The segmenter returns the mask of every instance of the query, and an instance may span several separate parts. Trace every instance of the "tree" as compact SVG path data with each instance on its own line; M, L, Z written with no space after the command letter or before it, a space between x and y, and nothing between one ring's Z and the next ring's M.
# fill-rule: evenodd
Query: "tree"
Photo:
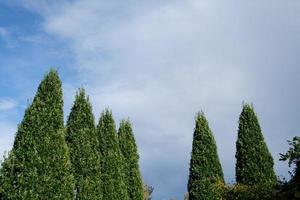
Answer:
M131 124L129 120L122 120L120 124L119 130L118 132L120 148L125 161L124 169L125 171L125 177L128 193L129 199L132 200L143 200L143 184L139 167L139 157L135 140L132 129Z
M116 131L115 123L112 114L110 110L107 109L102 112L97 129L97 135L99 143L99 152L102 156L101 161L101 170L103 198L105 200L110 200L114 199L121 200L128 200L127 188L124 170L124 160L119 147L118 137Z
M289 150L284 154L280 154L281 158L279 159L282 161L288 161L289 165L290 168L291 166L292 165L296 165L292 173L291 171L292 177L288 185L288 188L289 192L293 194L293 198L294 197L300 198L300 137L294 137L292 141L288 141L288 142L290 146Z
M280 154L281 158L279 159L282 161L288 161L290 167L292 166L290 165L295 165L295 168L292 174L293 174L293 176L292 180L297 182L300 186L300 137L295 136L292 141L288 141L290 147L286 154Z
M95 200L102 200L101 183L100 155L98 153L98 143L96 135L95 125L94 118L92 111L92 107L90 103L88 98L86 98L84 89L80 89L76 95L74 104L69 115L67 123L67 132L66 139L70 150L70 154L73 172L74 172L75 181L76 199Z
M218 191L217 182L224 182L223 174L221 166L217 152L216 144L212 133L203 112L199 112L196 117L195 123L196 123L194 131L192 150L190 165L188 185L189 200L206 200L220 199L220 192Z
M1 168L0 175L2 190L2 198L6 200L38 200L43 199L66 200L71 200L73 195L74 181L71 171L71 167L68 149L65 139L63 116L63 104L61 82L56 71L52 69L44 78L39 86L32 103L25 112L24 118L18 128L12 150L8 156L4 161Z
M249 185L261 184L268 185L274 185L277 181L275 173L273 169L274 164L273 159L268 149L266 144L256 115L252 106L248 104L244 104L242 112L240 115L239 121L238 138L236 144L237 151L236 152L236 179L237 183Z

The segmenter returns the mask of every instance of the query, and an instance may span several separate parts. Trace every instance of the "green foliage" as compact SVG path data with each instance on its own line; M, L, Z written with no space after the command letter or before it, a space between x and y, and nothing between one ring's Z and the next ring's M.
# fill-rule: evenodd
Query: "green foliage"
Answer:
M92 107L89 101L85 96L85 91L81 88L76 95L74 104L69 115L67 123L67 133L66 138L70 151L71 161L75 179L76 197L75 199L96 200L102 200L101 181L100 156L98 153L98 143L96 135L95 125L94 118L92 111Z
M293 172L293 181L297 182L300 186L300 137L294 137L292 141L288 141L290 147L286 154L280 154L281 156L280 160L283 161L288 161L290 168L293 163L296 166Z
M274 187L267 187L264 185L247 185L239 184L232 186L226 185L222 184L224 185L219 185L222 189L223 192L222 197L223 200L272 200L276 199L278 200L282 198L278 198L277 193L277 189L276 191Z
M190 173L189 177L188 186L189 200L209 200L220 199L220 192L217 186L218 181L224 182L223 174L221 166L217 152L216 144L212 133L203 112L197 114L196 119L196 125L194 131L192 152L190 164Z
M254 111L252 106L245 104L239 119L239 123L238 138L236 144L237 151L236 156L237 161L236 164L236 179L237 183L249 185L263 184L268 185L275 185L277 181L275 173L273 169L274 164L273 159L268 149L266 144L256 115Z
M292 199L300 199L300 137L294 137L292 141L288 141L290 147L286 154L280 154L281 156L280 160L283 161L288 161L290 167L292 166L290 165L295 165L295 168L291 174L292 174L292 178L290 182L287 183L283 186L285 186L283 190L284 193L288 194L289 198Z
M45 200L49 199L56 200L71 200L73 195L74 183L73 177L71 171L71 166L68 149L65 140L65 136L63 124L63 104L61 82L56 71L51 70L44 78L39 87L36 95L32 103L26 111L23 119L18 128L12 150L2 164L0 175L2 190L2 199L9 200Z
M124 168L125 172L125 179L127 187L129 199L132 200L143 200L143 184L139 167L139 157L135 140L132 129L131 124L129 120L122 120L120 124L119 131L118 130L119 142L120 148L124 158L125 162Z
M110 110L106 109L101 115L97 129L97 135L99 143L99 152L102 156L101 161L101 172L102 182L103 200L110 200L114 199L119 200L129 200L128 196L125 176L124 169L124 160L119 147L118 137L116 131L115 123L113 119L112 113Z

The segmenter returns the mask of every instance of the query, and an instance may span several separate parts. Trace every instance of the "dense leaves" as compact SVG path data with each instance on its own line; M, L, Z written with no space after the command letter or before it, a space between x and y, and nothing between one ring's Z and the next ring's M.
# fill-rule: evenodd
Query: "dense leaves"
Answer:
M289 142L290 148L287 152L286 154L281 154L281 158L280 160L284 161L288 161L290 167L293 163L295 166L295 168L293 173L293 177L294 181L296 181L300 186L300 137L294 137L292 141L287 141Z
M89 101L85 96L85 91L81 88L75 97L75 101L73 106L67 122L67 133L66 138L68 145L70 149L71 161L75 179L76 180L75 184L76 188L75 199L96 200L102 200L101 183L100 158L100 154L98 154L98 143L96 135L95 127L94 118L92 111L92 107Z
M267 187L264 185L258 185L260 184L248 186L250 185L237 184L232 186L230 185L223 185L221 184L218 186L222 188L222 200L272 200L276 199L278 200L282 200L284 199L278 197L277 193L278 191L272 187Z
M39 86L37 93L32 103L26 111L23 119L18 128L12 150L8 156L4 161L0 173L2 199L9 200L42 200L46 199L61 200L71 200L73 193L73 177L71 173L71 167L69 157L69 152L66 144L63 123L63 104L61 82L56 71L51 70L45 77Z
M125 176L124 165L124 159L121 153L119 146L118 137L116 131L115 123L112 114L110 110L106 109L106 110L102 112L97 129L97 135L99 143L99 153L102 155L101 160L101 169L103 200L110 200L114 199L119 200L129 200L128 195Z
M207 121L203 113L203 112L197 114L196 119L196 125L194 131L192 152L190 164L190 173L189 177L188 186L189 200L209 200L220 199L220 192L217 183L224 182L223 174L221 166L217 152L216 144L212 133L210 129Z
M236 144L237 151L236 152L236 179L237 183L250 185L261 184L271 185L275 185L277 180L275 173L273 169L274 162L265 142L257 117L251 105L245 104L242 111L240 115L239 121L238 138Z
M127 186L128 194L130 200L143 200L143 184L140 171L139 168L139 157L135 140L132 129L131 124L129 120L122 120L120 124L119 130L118 132L120 148L123 155L125 161L124 165L125 173L125 182Z
M63 115L63 104L61 82L56 71L52 69L43 79L32 102L26 110L22 121L18 128L12 150L8 154L0 166L0 200L113 200L148 200L152 198L153 187L143 186L139 165L139 156L130 121L122 120L117 134L114 120L111 111L107 109L102 112L96 129L91 105L82 88L76 95L75 101L68 119L66 129L64 128ZM273 168L274 162L265 142L257 117L252 106L245 104L239 119L238 138L236 144L236 176L237 184L229 186L225 184L214 138L207 121L203 113L198 113L195 120L195 126L193 138L193 145L189 170L188 191L184 198L191 200L269 200L273 199L284 200L300 200L300 137L296 137L289 141L290 147L286 154L281 154L281 160L288 161L290 165L295 165L291 180L278 183Z
M289 150L284 154L281 154L281 158L280 160L284 161L288 161L290 167L292 166L290 165L295 165L295 168L291 174L292 174L292 177L290 181L284 185L284 190L283 192L288 194L291 200L292 199L300 199L300 137L294 137L292 141L288 141L290 146Z

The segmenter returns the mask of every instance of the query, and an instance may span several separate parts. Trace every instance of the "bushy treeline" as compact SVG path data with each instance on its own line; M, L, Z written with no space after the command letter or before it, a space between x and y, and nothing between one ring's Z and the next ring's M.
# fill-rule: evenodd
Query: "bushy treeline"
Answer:
M195 124L190 165L188 187L188 192L185 199L194 200L269 200L278 199L285 200L300 199L300 141L299 137L295 137L290 143L291 147L287 153L281 155L281 160L288 160L290 164L295 164L296 166L291 180L287 182L280 182L277 178L274 171L274 162L266 144L260 127L259 122L252 105L244 104L239 119L238 135L236 143L236 185L226 185L224 182L223 174L217 152L216 144L212 133L203 112L197 114Z
M12 149L2 163L0 171L0 200L7 200L101 200L144 200L144 189L138 163L139 158L130 120L122 120L118 133L111 111L107 109L103 111L96 127L91 105L84 89L80 89L76 95L75 100L67 121L66 128L64 125L62 85L58 74L55 70L51 70L41 82L31 105L26 109L24 117L17 131Z
M131 200L150 200L153 187L144 187L139 167L139 157L131 123L128 119L121 120L118 131L110 109L103 110L97 125L94 117L91 104L83 88L78 90L65 127L64 122L62 84L57 71L51 70L43 79L32 102L26 110L22 121L18 127L12 150L8 154L0 166L0 200ZM200 112L196 114L188 184L188 192L184 199L195 200L266 200L277 199L285 200L300 199L300 138L296 137L289 142L290 148L287 153L281 155L281 159L295 165L291 180L287 182L278 182L274 169L274 162L266 144L253 106L244 104L239 120L238 135L236 143L236 185L225 185L224 177L217 151L217 147L214 137L204 113Z

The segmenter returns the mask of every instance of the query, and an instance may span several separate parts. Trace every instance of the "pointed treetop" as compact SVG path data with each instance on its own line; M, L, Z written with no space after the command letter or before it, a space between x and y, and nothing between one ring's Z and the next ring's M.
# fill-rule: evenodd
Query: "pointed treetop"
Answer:
M14 142L13 148L0 173L5 177L4 183L0 184L5 187L4 199L71 199L73 192L73 176L71 172L71 167L69 157L69 151L65 139L63 116L63 103L61 83L58 73L54 70L50 70L41 82L33 101L30 106L26 109L24 117L18 128Z
M117 134L115 123L112 112L109 108L105 108L102 112L100 117L99 122L97 127L98 131L98 139L100 146L99 146L101 154L106 153L111 150L115 151L119 151L119 148Z
M203 178L210 177L210 178L214 177L223 181L224 179L222 170L217 151L217 148L215 140L212 132L210 128L207 120L203 111L201 111L196 114L194 134L192 158L191 165L198 163L193 163L193 160L201 160L203 164L207 162L210 165L200 165L196 167L203 168L203 169L198 175ZM201 153L197 152L199 150Z
M276 176L273 168L274 162L272 157L265 142L258 119L254 110L253 105L244 103L242 111L240 115L239 121L238 138L236 144L237 151L236 152L236 180L238 183L251 185L256 184L264 184L266 183L272 185L276 184Z
M121 120L119 129L125 130L127 131L122 131L118 133L122 134L131 135L130 133L132 133L132 126L129 118L125 119L123 119Z
M89 103L89 98L87 97L86 96L84 88L79 88L79 89L76 94L74 103L70 114L68 117L68 121L69 121L72 123L68 125L72 125L73 127L77 125L81 126L83 125L93 129L95 125L94 115L93 114L92 110L92 106L90 102Z
M202 110L198 112L197 112L195 117L196 123L198 121L202 121L202 120L207 122L204 112Z
M83 88L80 88L76 94L75 101L70 114L68 118L67 125L67 131L66 140L68 144L70 150L71 156L71 161L74 172L76 186L75 191L76 195L76 199L83 199L102 200L101 177L100 156L98 153L98 143L96 134L95 129L94 118L91 105L88 99L85 95L85 92Z
M42 95L46 95L46 96L51 95L49 94L47 95L47 90L46 92L45 89L46 89L50 90L48 92L55 92L55 91L60 93L61 91L62 93L61 88L60 88L62 84L59 76L57 71L53 69L51 69L44 77L40 84L38 88L37 95L39 95L39 97L42 97ZM58 85L59 87L57 87ZM58 90L59 88L60 90Z
M129 200L128 196L126 183L124 171L124 162L122 154L119 145L118 136L116 130L115 123L112 115L112 111L107 108L102 112L97 128L97 133L99 144L99 152L102 156L101 163L102 182L103 200L109 200L113 199L124 200Z
M217 185L218 182L224 182L223 174L221 165L218 156L216 143L212 133L209 127L208 121L207 121L203 112L198 112L195 119L195 126L193 138L192 151L190 164L188 186L189 198L190 200L207 199L219 199L220 195Z
M120 148L122 153L124 157L125 180L127 187L128 197L129 195L130 200L143 200L143 189L144 191L138 160L139 162L139 157L136 144L131 125L131 123L129 119L125 120L123 119L120 124L119 131L118 130Z
M88 97L86 97L85 90L84 88L79 88L75 96L75 100L69 116L68 117L68 121L67 128L70 129L80 129L84 128L95 129L95 123L94 116L92 110L92 106L90 102ZM72 131L74 130L69 130Z

